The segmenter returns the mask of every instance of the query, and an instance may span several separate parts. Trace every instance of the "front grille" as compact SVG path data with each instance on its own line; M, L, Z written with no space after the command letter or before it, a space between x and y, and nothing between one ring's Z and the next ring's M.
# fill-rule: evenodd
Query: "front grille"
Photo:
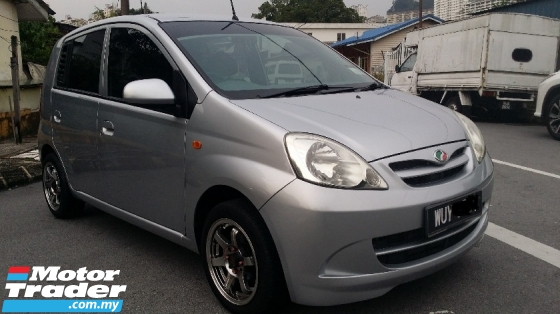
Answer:
M464 164L457 167L440 172L427 175L403 179L404 182L413 187L419 187L452 178L461 172L465 166Z
M417 159L413 160L409 160L390 163L389 166L393 171L400 171L413 169L418 168L434 166L440 164L426 160ZM449 157L449 161L453 160L463 155L464 151L467 147L463 147L458 149Z
M397 247L421 241L426 239L426 233L425 229L421 228L396 234L386 236L373 239L373 246L376 251Z
M459 148L455 144L455 149L447 161L443 164L437 161L433 158L431 149L428 151L415 156L416 157L421 157L407 160L401 160L389 163L389 167L408 185L414 187L419 187L441 183L453 179L460 174L465 168L469 159L465 152L467 147L463 142Z
M394 267L395 265L407 263L427 257L440 252L455 245L464 239L475 230L478 223L473 223L471 226L453 235L432 243L389 254L377 255L378 260L385 266ZM384 238L373 239L374 250L378 245L383 245L384 241L376 242L380 239L387 238L389 237L382 237ZM396 239L402 236L402 234L389 236ZM411 235L421 229L410 231ZM448 233L453 231L449 231Z

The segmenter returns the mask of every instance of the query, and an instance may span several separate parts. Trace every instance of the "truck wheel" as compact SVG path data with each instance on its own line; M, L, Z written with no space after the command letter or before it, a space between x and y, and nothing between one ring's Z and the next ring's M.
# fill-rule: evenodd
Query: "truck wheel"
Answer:
M444 105L450 109L451 109L460 113L462 113L463 109L461 102L459 97L454 96L449 98L448 99Z
M238 199L219 204L211 210L205 222L201 247L201 252L204 259L204 269L212 290L215 295L225 308L234 313L263 313L277 310L287 294L280 261L271 236L263 220L250 203L246 201Z
M69 218L74 217L80 214L84 207L84 203L73 196L68 184L67 179L60 162L57 156L53 152L45 158L43 165L43 185L44 193L49 209L54 216L58 218Z
M549 133L555 140L560 140L560 94L558 94L549 102L544 111L544 117L543 117Z

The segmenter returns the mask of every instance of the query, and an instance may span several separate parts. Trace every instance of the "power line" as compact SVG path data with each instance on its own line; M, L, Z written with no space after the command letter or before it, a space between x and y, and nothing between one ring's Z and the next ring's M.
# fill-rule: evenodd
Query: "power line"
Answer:
M17 22L19 21L14 19L1 15L0 16L1 17L2 17L15 22Z
M7 31L7 32L11 32L18 33L19 31L14 30L10 30L2 28L0 28L0 30Z

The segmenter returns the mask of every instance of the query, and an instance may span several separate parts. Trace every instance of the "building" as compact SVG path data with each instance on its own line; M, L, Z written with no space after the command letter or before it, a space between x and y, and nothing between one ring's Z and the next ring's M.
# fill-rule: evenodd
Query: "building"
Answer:
M378 24L386 24L387 22L387 18L383 16L379 15L375 15L375 16L370 17L364 22L371 24L377 23Z
M394 24L403 22L414 19L418 19L419 15L419 10L408 10L410 11L392 12L387 12L387 18L386 20L388 24ZM422 12L423 16L424 15L434 14L433 9L424 9Z
M105 7L103 11L104 15L106 18L109 17L114 16L116 11L113 6L112 4L105 4Z
M10 59L12 57L11 48L11 36L15 36L19 37L19 21L48 21L48 16L56 13L43 1L38 0L14 1L10 0L0 0L0 110L0 139L9 138L13 136L11 119L12 115L13 101L13 89ZM42 79L28 79L23 70L21 50L21 45L18 45L18 69L20 80L20 103L21 127L22 133L37 133L36 129L39 116L38 112L40 100L40 92L42 84Z
M506 13L516 13L536 15L547 17L551 18L560 19L560 1L556 0L529 0L521 2L516 3L506 6L498 7L494 7L487 10L474 13L475 14L481 14L497 12Z
M367 10L368 5L358 4L359 5L354 5L349 7L357 11L358 15L362 16L363 17L367 17L368 15L368 8Z
M349 37L356 36L361 36L365 31L385 26L387 24L371 23L281 23L284 25L298 29L306 33L327 44L331 44Z
M330 45L335 49L365 70L371 73L380 71L384 64L384 51L390 51L400 44L405 37L407 33L416 29L420 19L416 18L415 19L374 29L371 29L365 32L360 36L354 36ZM432 15L427 15L422 18L424 27L443 23L444 21Z
M88 24L88 21L84 19L80 18L77 19L73 19L70 15L66 15L64 20L59 21L59 23L64 24L70 25L76 27L80 27L85 25Z
M465 4L468 0L434 0L434 15L444 20L448 21L460 19L464 13L462 12Z
M434 0L434 14L439 17L447 21L451 21L466 18L473 14L491 9L503 5L507 0ZM523 2L526 0L509 0L509 3L514 3Z

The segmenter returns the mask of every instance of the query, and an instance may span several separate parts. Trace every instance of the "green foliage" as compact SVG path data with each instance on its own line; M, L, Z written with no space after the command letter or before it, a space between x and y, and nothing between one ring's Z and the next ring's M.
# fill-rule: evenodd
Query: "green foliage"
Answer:
M251 14L253 18L261 19L265 18L269 21L280 22L315 23L359 23L364 22L365 18L358 15L357 11L347 7L342 0L270 0L265 2L258 8L259 13Z
M19 22L20 40L22 56L23 62L31 62L43 65L47 65L52 49L56 43L62 36L58 28L55 24L55 19L50 16L47 22Z
M400 12L405 11L418 10L419 8L419 4L417 0L394 0L393 2L393 6L387 11L390 12ZM429 9L434 8L434 0L423 0L423 1L422 5L423 9Z
M115 8L117 9L111 11L108 16L105 15L104 10L101 9L95 6L96 10L91 15L92 19L96 21L116 16L120 16L121 14L121 9L119 8ZM133 9L135 8L129 8L129 15L133 15L148 14L155 13L148 6L145 2L143 8ZM117 7L114 5L113 3L113 7Z
M144 3L144 6L145 7L136 9L132 8L129 9L129 15L133 15L148 14L155 13L148 7L147 3Z

